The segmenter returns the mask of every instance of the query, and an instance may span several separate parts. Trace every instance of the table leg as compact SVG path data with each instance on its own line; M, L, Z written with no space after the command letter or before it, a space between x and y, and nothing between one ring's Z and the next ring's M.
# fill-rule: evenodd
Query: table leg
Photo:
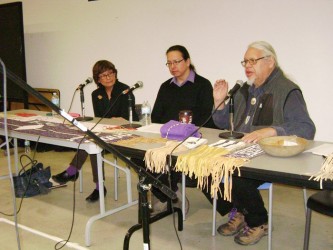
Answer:
M98 177L99 193L100 209L100 213L103 214L105 213L105 205L104 192L104 188L103 171L103 162L102 158L101 153L98 153L97 156L98 173Z

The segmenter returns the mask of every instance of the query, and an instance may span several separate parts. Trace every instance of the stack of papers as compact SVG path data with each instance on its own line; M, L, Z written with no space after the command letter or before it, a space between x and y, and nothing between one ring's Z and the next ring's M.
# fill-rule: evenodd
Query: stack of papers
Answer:
M333 153L333 144L323 144L319 146L305 151L306 152L310 152L317 155L326 156L326 157L331 154Z
M137 128L138 131L142 132L155 133L160 134L160 130L163 124L159 124L153 123L152 124L144 126Z

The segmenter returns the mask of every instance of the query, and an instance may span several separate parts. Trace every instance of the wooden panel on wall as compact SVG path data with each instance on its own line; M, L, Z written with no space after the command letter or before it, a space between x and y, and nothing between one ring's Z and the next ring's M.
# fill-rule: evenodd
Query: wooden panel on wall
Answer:
M28 99L28 103L29 109L35 110L46 111L51 111L51 109L39 100L33 96L29 94ZM55 89L39 88L35 88L37 91L50 101L54 92L56 92L60 99L60 93L59 89Z

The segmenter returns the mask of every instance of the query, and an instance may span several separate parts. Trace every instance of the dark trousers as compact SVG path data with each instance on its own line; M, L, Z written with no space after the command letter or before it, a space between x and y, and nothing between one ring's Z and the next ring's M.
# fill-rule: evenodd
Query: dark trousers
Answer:
M162 174L154 173L147 170L148 172L156 178L160 180L163 184L169 187L171 186L171 189L175 192L178 190L177 183L181 182L181 178L182 174L178 172L171 171L170 175L171 183L171 185L169 181L169 175L168 173ZM151 190L154 195L155 196L162 202L166 202L168 198L168 197L157 188L153 186ZM131 158L132 161L137 165L142 167L146 169L143 159L135 158Z
M232 202L228 202L221 197L218 192L217 207L217 211L223 216L229 213L232 208L234 207L245 216L245 220L249 227L255 227L267 223L268 219L267 210L265 209L261 194L257 188L265 182L257 180L244 178L233 176L232 179ZM207 189L203 190L204 194L212 204L213 200L210 195L211 179L209 179L208 186L208 193ZM224 183L221 183L220 186L222 194L224 189Z
M171 186L169 183L169 175L168 173L164 174L160 174L152 173L155 177L159 179L163 184L169 187L175 192L178 190L177 183L181 182L181 173L177 172L171 171L170 177L171 181ZM166 202L168 198L167 196L158 189L154 187L152 187L152 193L162 202Z
M81 170L82 167L86 160L88 156L88 153L84 150L78 150L74 157L70 163L70 165L75 167L79 170ZM89 154L90 158L92 170L93 178L93 182L96 183L98 182L98 174L97 155L95 154ZM104 163L103 166L103 180L105 179L104 176Z

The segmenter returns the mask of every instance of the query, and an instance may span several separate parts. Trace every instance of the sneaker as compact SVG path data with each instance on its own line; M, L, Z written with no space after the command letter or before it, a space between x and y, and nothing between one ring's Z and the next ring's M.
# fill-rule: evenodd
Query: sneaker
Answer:
M231 236L236 234L246 225L243 214L238 212L236 208L233 208L229 214L229 221L226 223L218 227L217 232L218 230L218 233L224 236Z
M234 241L239 244L244 245L251 245L255 244L260 241L260 239L264 236L268 235L268 225L267 223L260 226L251 228L246 226L241 230L239 234L235 236Z

